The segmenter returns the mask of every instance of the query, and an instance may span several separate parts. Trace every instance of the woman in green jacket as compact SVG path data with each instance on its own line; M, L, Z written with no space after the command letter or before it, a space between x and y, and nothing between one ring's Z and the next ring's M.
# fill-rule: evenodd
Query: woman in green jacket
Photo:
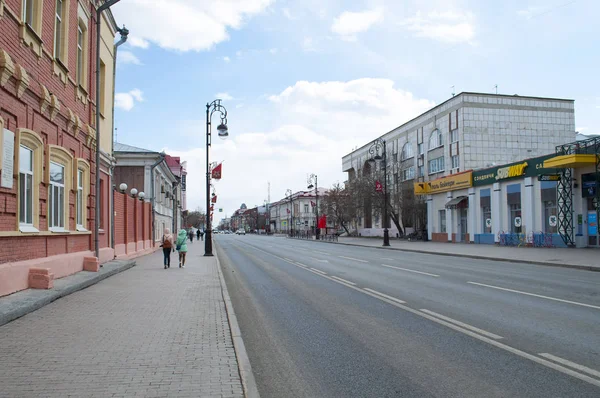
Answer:
M186 230L185 229L181 229L178 233L177 239L175 245L176 243L176 249L178 250L179 254L179 267L181 268L185 267L185 262L187 250L187 244L186 242L188 238L188 234Z

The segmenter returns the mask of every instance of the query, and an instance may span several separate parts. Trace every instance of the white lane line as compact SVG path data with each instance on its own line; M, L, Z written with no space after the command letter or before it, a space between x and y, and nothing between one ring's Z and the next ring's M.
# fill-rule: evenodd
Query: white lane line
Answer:
M336 276L330 276L333 278L346 283L351 285L356 286L356 283L352 282Z
M308 257L315 261L327 263L330 261L324 259L320 259L313 257Z
M350 257L340 256L337 257L350 260L358 261L359 262L368 263L368 261L354 258Z
M564 374L566 374L593 385L600 387L600 381L585 374L580 373L573 370L550 361L528 353L476 333L422 312L404 305L397 299L388 296L384 296L379 292L367 288L363 289L345 283L334 279L326 275L321 275L311 269L305 269L322 277L343 285L362 293L373 297L404 310L459 332L506 351L536 363L558 371ZM283 260L283 258L250 245L253 249Z
M315 253L317 253L325 255L329 255L331 253L314 250L312 251Z
M395 261L395 259L389 258L381 258L379 259L390 261Z
M578 302L561 299L540 295L511 289L490 285L474 282L469 281L467 283L480 286L487 287L500 290L512 292L521 294L541 298L561 302L572 304L595 309L600 309L600 306L597 306Z
M377 291L372 289L367 288L363 288L363 290L367 291L374 294L396 302L401 304L405 304L406 302L396 298Z
M391 268L405 271L410 272L426 275L434 277L439 277L439 275L435 274L428 273L414 270L399 267L383 264L381 264L381 266Z
M419 309L421 311L452 323L465 328L494 339L501 339L504 337L486 331L482 329L477 328L468 324L458 321L454 319L434 312L426 309Z
M285 260L289 262L293 262L294 261L288 258L284 258Z
M583 372L587 373L596 377L600 378L600 372L582 365L576 363L553 355L548 353L540 353L539 355L546 358L551 360L573 368Z
M325 275L326 275L326 272L310 267L310 269L320 274Z
M294 263L303 267L308 268L308 266L299 262L296 262Z

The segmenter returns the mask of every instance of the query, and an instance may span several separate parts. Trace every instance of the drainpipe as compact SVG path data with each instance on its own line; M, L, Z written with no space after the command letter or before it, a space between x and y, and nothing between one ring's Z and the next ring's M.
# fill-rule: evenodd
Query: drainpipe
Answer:
M123 28L117 28L117 32L120 34L121 38L114 46L113 68L112 103L112 116L111 141L114 146L115 116L114 112L115 110L115 103L114 99L116 90L116 68L118 47L125 43L129 34L129 30L123 26ZM115 250L115 233L114 216L115 218L114 209L114 180L113 182L115 165L114 152L113 155L113 162L110 167L110 186L112 187L110 199L110 223L111 227L110 236L111 236L110 243L112 249Z
M152 194L151 198L152 212L152 245L153 247L156 241L155 226L155 213L156 215L155 206L155 188L154 183L155 179L154 174L154 169L165 160L165 156L166 156L165 152L161 152L159 160L151 166L151 188Z

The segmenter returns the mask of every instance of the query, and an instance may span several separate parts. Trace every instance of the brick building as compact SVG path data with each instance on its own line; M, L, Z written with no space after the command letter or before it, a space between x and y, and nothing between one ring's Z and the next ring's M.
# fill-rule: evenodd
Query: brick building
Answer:
M31 266L50 268L56 279L83 270L84 257L93 255L93 233L95 218L95 145L96 137L95 114L95 53L95 0L1 0L0 5L0 145L2 176L0 187L0 297L28 287L28 273ZM114 53L112 48L117 27L109 10L103 13L102 30L100 105L101 123L107 126L102 132L108 131L112 118ZM112 259L115 252L109 247L110 159L112 138L102 142L105 162L102 175L101 262Z

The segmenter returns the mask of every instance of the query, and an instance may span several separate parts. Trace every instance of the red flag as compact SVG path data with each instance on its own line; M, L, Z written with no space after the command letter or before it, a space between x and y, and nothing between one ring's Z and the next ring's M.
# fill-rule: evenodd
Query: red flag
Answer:
M310 201L312 207L315 207L316 205L316 203L312 201Z
M211 201L212 203L216 203L217 201L217 197L216 195L212 197Z
M286 209L288 214L292 213L291 212L290 209Z
M211 174L213 179L221 179L222 173L222 163L220 163L213 169Z
M383 192L383 187L380 181L378 179L375 183L375 188L376 192Z
M318 228L327 228L327 217L328 216L324 215L320 217L318 223Z

